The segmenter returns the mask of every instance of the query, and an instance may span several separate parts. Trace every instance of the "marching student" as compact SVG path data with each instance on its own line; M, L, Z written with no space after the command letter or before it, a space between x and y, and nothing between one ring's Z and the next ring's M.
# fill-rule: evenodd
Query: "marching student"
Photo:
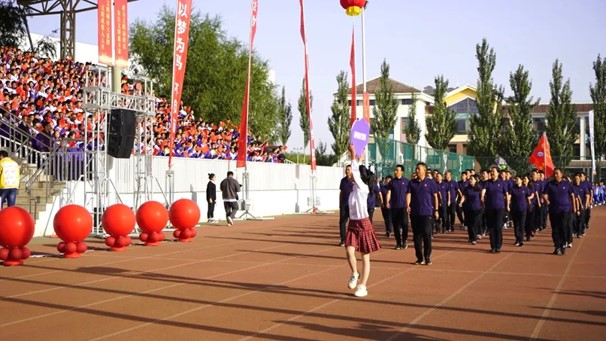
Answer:
M356 157L353 145L349 145L349 149L351 160L352 178L353 189L348 199L349 213L349 221L345 239L346 257L352 273L348 282L348 289L357 289L353 294L357 297L363 297L368 295L367 284L370 273L370 253L378 250L382 247L376 237L374 229L369 219L367 204L367 199L370 192L374 191L374 187L372 181L374 174L368 170L364 165L359 165L359 161ZM360 252L362 256L362 276L361 281L357 266L356 251Z
M409 232L409 228L408 221L409 217L407 212L405 198L409 180L403 176L404 170L404 166L400 164L395 166L394 177L389 183L386 198L386 206L391 210L392 218L393 230L396 241L395 249L398 250L407 249L408 245L407 240Z
M555 248L553 254L556 255L566 254L566 229L568 228L572 213L576 213L577 208L574 193L571 184L563 179L563 171L557 167L554 171L554 179L547 183L543 191L543 197L544 201L549 207L549 218L552 230L552 239Z
M409 182L406 192L406 205L411 221L416 258L415 265L432 265L431 259L432 247L431 237L433 218L438 219L439 215L438 213L439 209L438 187L435 181L431 180L427 175L427 167L425 163L419 162L416 167L416 177Z
M515 184L509 188L510 202L509 208L510 216L513 222L515 241L515 246L519 247L524 245L523 242L526 224L527 213L534 195L533 190L523 185L522 178L516 175L513 179Z
M496 166L492 166L490 170L490 180L485 182L482 192L482 201L484 204L487 229L489 233L491 248L490 253L500 253L503 239L502 235L503 219L506 207L509 207L509 195L504 184L499 178L499 168Z
M481 195L482 190L479 184L480 180L478 175L474 174L474 175L469 176L469 183L466 187L462 189L462 196L459 205L464 212L464 224L467 228L469 238L468 242L473 245L477 245L477 239L479 236L479 228L482 210Z
M392 180L392 176L388 174L383 180L381 184L380 189L379 198L381 206L381 211L384 221L386 231L385 232L386 237L389 238L393 230L392 218L391 211L386 205L387 201L386 200L389 182Z

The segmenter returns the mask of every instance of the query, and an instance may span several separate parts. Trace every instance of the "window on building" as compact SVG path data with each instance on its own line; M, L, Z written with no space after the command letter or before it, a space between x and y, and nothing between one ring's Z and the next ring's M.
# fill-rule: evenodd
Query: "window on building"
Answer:
M459 134L465 134L469 132L469 115L467 114L462 114L460 113L455 115L456 129L457 127L456 133Z
M477 114L478 110L476 101L470 98L468 98L455 104L450 106L449 109L453 110L455 113L460 114Z
M406 130L409 125L410 121L410 118L408 117L402 117L400 118L401 128L401 133L404 134L406 133Z
M372 99L369 100L369 105L371 106L375 106L376 102L376 100Z
M545 125L545 118L543 117L539 117L541 118L533 118L532 120L534 129L540 134L542 134L545 130L546 126Z
M363 101L361 100L357 100L356 103L357 106L362 106L363 105Z
M449 152L453 153L457 153L457 145L455 144L449 144L448 147Z
M401 105L411 105L412 103L412 99L401 99Z
M580 118L577 116L575 119L575 132L578 132L580 135Z

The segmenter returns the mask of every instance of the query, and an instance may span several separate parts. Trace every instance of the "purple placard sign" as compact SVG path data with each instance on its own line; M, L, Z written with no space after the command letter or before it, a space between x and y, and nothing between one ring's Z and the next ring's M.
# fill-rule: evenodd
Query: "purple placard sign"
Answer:
M357 157L361 156L368 143L369 135L370 128L368 123L363 119L355 121L352 127L350 133L350 141L353 146Z

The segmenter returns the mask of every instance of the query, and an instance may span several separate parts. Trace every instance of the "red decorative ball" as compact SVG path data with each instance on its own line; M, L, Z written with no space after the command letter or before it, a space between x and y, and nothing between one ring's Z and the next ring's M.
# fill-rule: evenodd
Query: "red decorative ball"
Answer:
M176 229L178 230L174 230L173 232L173 236L176 238L180 238L180 236L182 232L183 231Z
M59 242L57 246L57 249L60 253L64 253L65 251L65 247L66 243L64 242Z
M18 247L22 247L31 241L34 234L35 223L31 215L25 209L15 206L11 206L0 211L0 246L4 246L8 248Z
M125 236L119 236L116 240L116 242L114 246L119 247L125 247L130 245L131 241L129 237Z
M180 230L189 229L195 227L199 223L200 217L200 210L197 204L193 200L187 199L179 199L172 204L169 211L169 219L173 226Z
M22 250L22 259L28 259L31 255L31 250L27 247L23 247Z
M112 236L107 236L105 240L105 244L110 247L114 246L116 242L116 238Z
M191 234L192 229L183 229L181 235L179 236L183 239L187 239L191 238L192 232Z
M15 248L17 247L10 249L8 257L8 260L15 260L15 261L23 259L22 258L22 252L20 248Z
M65 245L65 252L63 253L68 254L75 253L77 250L77 244L74 242L67 242Z
M61 208L54 217L53 226L58 237L64 241L69 242L78 242L84 240L91 232L93 223L91 214L83 207L79 205L68 205Z
M140 206L138 210L137 209L136 219L138 226L144 231L148 233L162 231L166 227L168 220L168 213L164 205L156 201L148 201Z
M10 250L7 248L1 248L0 251L0 260L2 260L4 261L8 259L8 257Z
M146 242L149 238L150 236L151 235L145 232L142 232L139 237L139 238L142 242Z
M132 232L135 226L135 215L131 209L127 206L122 204L115 204L106 209L102 217L102 225L107 233L113 236L125 236Z
M77 252L80 253L84 253L86 252L88 248L86 243L82 242L79 242L77 245Z

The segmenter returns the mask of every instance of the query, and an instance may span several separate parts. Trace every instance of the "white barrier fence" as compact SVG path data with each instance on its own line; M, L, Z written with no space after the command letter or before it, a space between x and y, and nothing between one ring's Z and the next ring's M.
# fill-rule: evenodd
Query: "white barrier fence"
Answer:
M311 179L310 165L266 163L262 162L248 162L249 184L249 199L247 203L251 205L249 211L256 217L273 216L306 212L312 208ZM236 161L200 159L173 158L174 186L174 200L185 198L191 199L198 203L201 211L201 221L205 221L208 207L206 200L206 189L209 173L216 174L217 196L217 204L215 208L215 218L225 220L219 185L229 171L233 171L237 180L243 184L243 169L236 169ZM116 159L108 157L109 178L107 198L103 198L107 206L120 202L133 208L137 197L136 158L124 159ZM321 211L330 211L338 209L339 183L344 173L343 168L318 166L316 173L316 206ZM168 185L166 179L168 164L167 157L152 157L152 174L150 195L151 199L163 203L167 202L163 193L167 191ZM86 206L92 213L96 208L96 202L89 182L70 182L64 191L71 191L71 202ZM35 236L49 235L53 233L52 220L58 209L66 204L65 198L70 196L65 193L51 203L37 222ZM139 191L138 198L139 205L146 201Z

